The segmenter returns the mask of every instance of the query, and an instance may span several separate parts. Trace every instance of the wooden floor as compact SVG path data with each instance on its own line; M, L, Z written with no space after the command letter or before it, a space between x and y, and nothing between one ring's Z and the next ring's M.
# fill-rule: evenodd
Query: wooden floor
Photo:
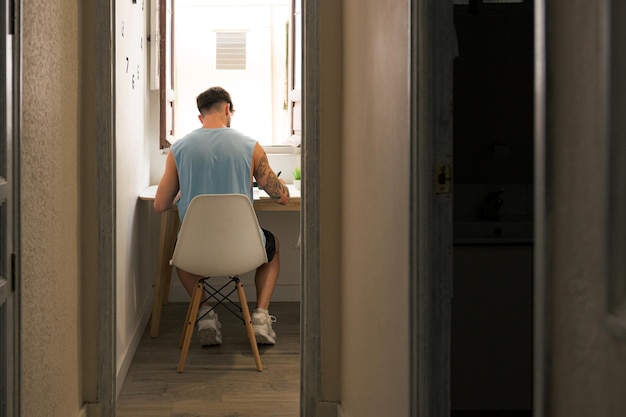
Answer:
M223 344L219 346L200 347L195 331L184 370L180 375L176 370L180 353L178 345L187 304L174 303L164 306L159 338L149 337L149 325L145 332L132 363L118 399L117 417L295 417L299 414L300 369L299 314L299 303L272 303L270 313L278 318L273 327L277 334L277 345L259 347L264 368L264 372L257 372L243 324L238 318L222 308L217 310L222 324Z

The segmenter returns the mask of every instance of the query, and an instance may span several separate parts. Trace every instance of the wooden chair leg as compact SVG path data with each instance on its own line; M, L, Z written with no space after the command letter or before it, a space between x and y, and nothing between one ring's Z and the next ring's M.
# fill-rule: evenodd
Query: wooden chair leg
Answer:
M186 317L186 321L181 336L180 346L182 347L181 355L179 360L178 369L179 374L183 371L191 340L199 307L199 305L203 292L203 285L202 281L199 281L191 298Z
M238 279L236 282L237 291L242 310L243 315L246 329L248 337L254 358L255 359L256 367L259 372L263 371L263 368L253 328L251 321L251 317L248 306L243 286Z

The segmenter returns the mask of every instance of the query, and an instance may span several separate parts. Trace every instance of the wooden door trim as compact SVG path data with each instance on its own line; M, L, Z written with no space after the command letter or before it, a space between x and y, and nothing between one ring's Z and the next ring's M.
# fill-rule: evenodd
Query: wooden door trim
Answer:
M115 26L114 0L103 0L96 2L96 34L95 38L96 68L96 102L97 124L96 150L97 154L97 231L98 241L97 252L98 308L98 340L97 344L98 360L97 378L98 382L97 393L103 417L116 416L116 327L115 320L116 298L116 276L115 239L116 212L115 137L115 103L114 86Z

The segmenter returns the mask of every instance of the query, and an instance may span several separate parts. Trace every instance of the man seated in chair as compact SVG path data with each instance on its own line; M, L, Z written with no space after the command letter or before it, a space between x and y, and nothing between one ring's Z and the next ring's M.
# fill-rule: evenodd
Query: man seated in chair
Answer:
M230 94L221 87L212 87L200 94L196 99L201 126L173 144L167 156L164 174L158 186L153 208L160 214L177 204L181 224L190 201L196 196L202 194L244 194L253 199L252 189L253 179L277 204L288 204L289 193L284 181L278 178L270 166L265 152L258 142L229 127L234 110ZM263 237L269 261L257 268L255 278L257 306L252 315L252 323L258 344L275 344L276 336L271 323L276 319L268 313L271 296L276 284L280 268L279 251L279 242L271 232L263 229ZM221 344L222 338L217 314L213 310L198 323L201 345ZM190 296L201 277L176 268L181 282ZM197 316L202 317L211 307L203 304Z

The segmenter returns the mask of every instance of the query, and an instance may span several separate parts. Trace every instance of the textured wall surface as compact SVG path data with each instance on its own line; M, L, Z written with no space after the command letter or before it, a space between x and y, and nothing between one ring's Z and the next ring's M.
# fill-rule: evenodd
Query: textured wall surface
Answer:
M552 239L548 276L551 293L549 301L552 315L549 331L550 341L550 378L547 382L550 395L550 416L580 417L593 415L611 417L623 416L626 409L626 398L623 394L626 383L626 341L609 330L606 324L607 319L606 256L603 234L606 226L605 188L607 180L603 169L605 162L605 100L603 83L604 71L601 53L606 26L602 20L604 4L580 0L546 2L548 13L547 26L560 29L548 32L548 120L547 143L550 150L547 177L552 190L548 203L549 232ZM610 225L607 233L619 233ZM585 71L572 71L576 67Z
M43 2L23 2L23 130L21 167L22 185L22 307L22 416L77 416L81 403L79 360L79 292L78 157L79 112L78 107L78 2L74 0L50 0Z
M408 304L409 163L408 6L408 2L394 2L394 6L375 0L344 0L344 10L343 171L343 215L341 332L342 360L342 407L346 417L408 416L409 309Z

